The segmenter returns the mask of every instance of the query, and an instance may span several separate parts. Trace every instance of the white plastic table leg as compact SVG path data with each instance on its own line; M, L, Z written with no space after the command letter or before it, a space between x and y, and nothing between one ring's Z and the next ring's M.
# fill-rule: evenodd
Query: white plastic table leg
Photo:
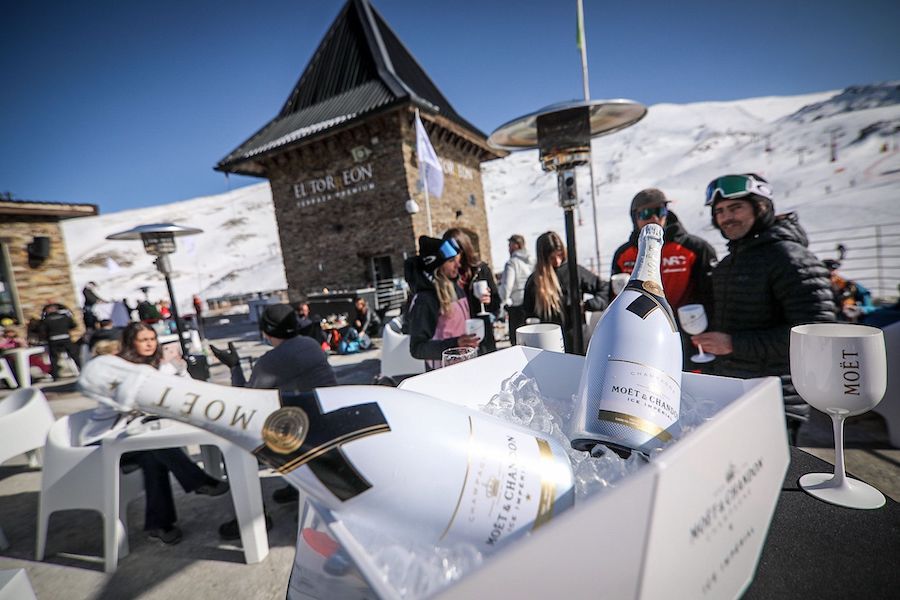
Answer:
M104 498L103 526L104 538L103 550L104 554L104 570L108 573L115 572L119 558L123 558L128 555L129 551L126 529L122 521L124 516L120 514L120 475L119 462L121 454L104 446L103 458L104 462L104 474L114 473L114 476L105 476L106 488Z
M229 483L245 556L246 564L260 563L268 554L269 549L257 462L256 457L235 445L229 444L222 449L229 478Z
M218 447L211 445L201 445L200 448L204 471L211 476L220 480L224 479L224 473L222 467L222 454Z

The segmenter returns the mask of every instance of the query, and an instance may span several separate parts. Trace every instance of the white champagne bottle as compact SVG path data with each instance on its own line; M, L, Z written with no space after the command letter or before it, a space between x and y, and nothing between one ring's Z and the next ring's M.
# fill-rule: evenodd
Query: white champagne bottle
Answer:
M567 453L558 443L485 414L419 394L382 386L338 386L295 395L266 390L228 387L164 374L144 365L136 365L112 356L99 356L86 364L78 385L89 396L123 411L136 409L151 414L173 418L209 430L250 451L336 515L349 514L388 530L396 539L434 544L467 541L486 554L513 538L544 523L574 503L573 477Z
M663 230L658 224L647 224L639 233L637 261L628 283L603 314L590 341L584 364L569 435L573 448L585 450L600 442L617 450L635 450L646 453L663 445L671 439L669 428L679 420L682 369L683 363L681 339L672 309L665 298L661 282L660 270Z

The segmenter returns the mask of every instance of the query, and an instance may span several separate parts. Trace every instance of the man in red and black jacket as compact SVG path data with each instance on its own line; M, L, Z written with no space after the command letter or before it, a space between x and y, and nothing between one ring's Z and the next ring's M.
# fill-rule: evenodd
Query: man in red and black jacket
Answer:
M659 224L664 230L664 245L662 249L661 270L662 283L666 298L674 311L687 304L703 304L709 312L712 308L712 292L711 273L717 262L715 249L705 240L686 231L674 213L668 210L669 201L660 189L650 188L638 192L632 200L630 212L634 229L628 241L617 249L614 255L611 273L632 273L637 255L637 241L641 228L650 223ZM692 364L688 359L694 348L684 334L685 366Z

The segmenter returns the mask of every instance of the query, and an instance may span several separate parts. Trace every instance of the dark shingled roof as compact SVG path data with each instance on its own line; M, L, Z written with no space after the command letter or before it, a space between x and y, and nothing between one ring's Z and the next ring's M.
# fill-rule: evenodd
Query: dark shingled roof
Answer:
M68 218L99 215L98 205L92 204L58 202L9 199L0 198L0 215L9 215Z
M256 159L338 125L355 120L366 114L410 102L421 108L423 112L435 113L453 122L483 139L485 135L458 114L388 25L367 0L348 0L326 34L278 115L216 165L215 170L258 176L265 174Z

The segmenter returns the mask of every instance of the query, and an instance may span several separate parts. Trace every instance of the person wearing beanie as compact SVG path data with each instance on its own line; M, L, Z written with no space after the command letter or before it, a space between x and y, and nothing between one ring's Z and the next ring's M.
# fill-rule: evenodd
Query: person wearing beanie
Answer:
M245 380L238 353L233 342L229 342L227 351L210 345L210 349L219 361L230 368L232 385L236 387L249 387L259 389L277 389L282 392L307 392L320 387L337 386L336 376L321 346L313 338L300 334L301 322L294 307L287 304L276 304L266 307L259 319L259 328L264 338L273 348L254 362L249 382ZM297 489L288 485L273 492L273 499L279 503L296 501L298 497ZM221 524L219 534L224 540L239 539L240 533L236 519ZM272 522L266 514L267 526Z
M427 370L440 369L443 350L455 347L466 347L477 348L479 344L477 336L465 334L465 324L470 315L468 301L465 293L456 282L459 274L460 250L458 244L452 239L444 240L421 235L419 239L419 252L413 265L411 289L417 290L410 303L405 330L410 334L410 353L415 358L425 360Z
M484 321L485 334L479 345L479 355L496 351L496 344L493 332L493 322L500 310L500 297L494 276L488 264L481 259L469 235L459 228L451 228L444 232L442 239L455 241L459 251L459 267L456 282L465 292L469 305L470 318L478 318ZM480 297L475 294L474 285L476 281L483 281L487 283L488 291ZM482 312L482 306L486 314L477 314Z
M611 274L625 273L629 274L633 271L638 251L638 237L641 229L647 224L654 223L664 228L664 243L661 254L662 258L660 268L663 287L667 300L676 312L679 307L689 304L703 304L709 311L712 303L712 283L711 276L717 257L714 248L702 238L688 233L674 212L669 209L670 201L660 189L648 188L637 193L631 202L630 213L633 229L628 240L614 252ZM688 337L685 333L683 339L685 369L695 369L699 367L688 361L694 350Z
M755 174L724 175L713 180L706 189L706 205L710 207L713 225L728 241L728 253L713 270L713 306L710 312L708 331L692 336L692 343L702 345L704 352L716 355L716 359L708 365L713 374L741 378L776 376L781 377L790 443L795 446L800 425L808 419L809 407L799 396L791 384L789 358L790 328L799 324L835 321L835 311L828 270L808 248L808 239L795 214L775 215L772 188L764 178Z

